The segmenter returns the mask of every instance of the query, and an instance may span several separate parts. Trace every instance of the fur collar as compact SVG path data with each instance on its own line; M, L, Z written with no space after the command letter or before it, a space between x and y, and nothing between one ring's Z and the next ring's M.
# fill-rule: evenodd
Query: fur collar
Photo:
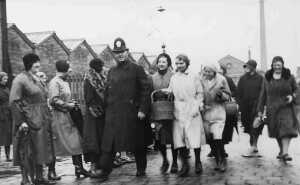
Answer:
M286 80L288 80L291 76L291 71L288 69L287 68L283 68L282 73L282 78ZM273 73L274 73L273 69L269 70L268 70L265 75L266 80L269 81L273 79Z

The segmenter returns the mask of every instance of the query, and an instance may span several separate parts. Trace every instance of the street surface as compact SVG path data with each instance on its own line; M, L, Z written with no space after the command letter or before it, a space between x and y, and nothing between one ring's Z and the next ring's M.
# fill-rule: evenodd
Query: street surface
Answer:
M161 175L159 170L161 163L161 159L159 153L153 153L148 156L148 161L147 176L142 178L135 177L135 164L127 164L114 170L107 182L103 183L103 185L153 185L157 184L162 185L164 184L169 185L195 185L193 184L202 185L200 184L218 185L300 185L300 140L298 137L291 142L290 153L294 160L286 164L275 158L278 153L277 146L275 140L271 140L267 135L266 128L259 143L260 153L264 156L261 158L244 158L240 155L247 150L248 144L248 136L242 133L238 136L236 133L234 136L234 141L226 147L229 154L228 163L228 170L224 173L219 173L214 170L214 160L206 157L209 150L207 146L203 147L203 151L201 156L204 172L200 175L196 175L194 172L194 161L193 157L190 160L192 166L189 177L183 178L179 178L173 174ZM76 180L74 173L74 168L70 159L71 158L63 158L57 164L57 171L59 175L62 175L62 180L56 183L59 185L94 185L99 184L96 179L92 179L88 178ZM18 168L11 166L11 163L4 162L3 150L2 149L0 165L0 185L15 185L20 183L20 176ZM171 159L170 150L168 154ZM193 152L190 153L193 156Z

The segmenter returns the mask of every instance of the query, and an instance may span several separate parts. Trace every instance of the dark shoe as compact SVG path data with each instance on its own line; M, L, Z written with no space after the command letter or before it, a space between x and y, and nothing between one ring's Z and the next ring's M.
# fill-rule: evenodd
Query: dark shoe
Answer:
M8 158L6 158L6 162L12 162L12 158L11 160L8 156Z
M219 171L221 172L225 172L227 169L227 162L225 158L223 158L220 163L219 167Z
M211 157L210 158L214 157L213 152L211 150L210 153L208 153L207 157Z
M173 173L177 173L178 171L178 164L173 162L171 168L170 172Z
M78 178L80 178L81 174L82 175L85 177L90 177L90 173L87 171L82 167L75 167L75 176Z
M97 178L101 177L101 171L99 170L93 170L88 173L90 173L90 177L93 178Z
M35 185L31 182L29 181L23 181L19 184L24 185Z
M278 159L282 159L283 155L282 152L278 152L280 153L275 157Z
M216 156L215 158L216 162L216 165L214 169L215 171L219 171L220 169L220 157Z
M48 173L48 180L53 181L57 181L61 180L61 176L57 176L56 172L54 171L56 170L49 170Z
M178 176L180 177L184 177L188 176L189 170L190 170L190 166L189 166L188 162L183 162L181 170L178 172Z
M51 185L56 183L57 182L46 180L48 179L41 178L40 179L36 179L34 182L35 185Z
M221 155L225 158L228 158L228 153L225 152Z
M283 155L282 156L282 160L286 162L287 161L292 161L292 157L289 156L289 154L285 154Z
M217 163L214 169L215 171L219 171L220 169L220 165L221 164Z
M119 160L116 160L116 158L113 162L113 168L116 168L122 166L124 164L126 163L124 163Z
M162 165L160 169L161 173L164 174L168 171L169 167L169 162L166 160L164 160Z
M104 182L108 180L108 175L104 174L102 174L97 178L97 182L100 183Z
M146 176L146 172L144 171L137 171L136 176L137 177L142 177Z
M202 173L203 172L202 163L200 162L196 162L195 165L195 173L198 174Z

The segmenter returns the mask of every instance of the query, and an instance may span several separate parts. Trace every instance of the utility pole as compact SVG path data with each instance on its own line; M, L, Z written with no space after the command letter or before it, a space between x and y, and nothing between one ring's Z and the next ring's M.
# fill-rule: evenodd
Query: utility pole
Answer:
M267 69L267 58L266 35L265 17L264 2L264 0L260 0L260 57L261 69L264 71L268 70Z
M12 72L9 58L8 49L8 41L7 28L7 24L6 5L6 0L0 0L0 68L1 66L0 70L5 72L8 73L9 77L12 77Z
M250 47L249 46L248 51L248 60L251 60L252 58L251 54L252 56L251 51Z

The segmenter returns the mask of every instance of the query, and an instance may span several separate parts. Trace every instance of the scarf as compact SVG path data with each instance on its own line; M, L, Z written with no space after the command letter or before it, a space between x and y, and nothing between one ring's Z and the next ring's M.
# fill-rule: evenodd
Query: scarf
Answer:
M104 97L103 93L105 89L106 81L106 79L104 75L96 72L94 69L90 68L88 72L85 76L85 80L86 78L92 86L93 86L96 91L97 94L103 99L104 99Z

